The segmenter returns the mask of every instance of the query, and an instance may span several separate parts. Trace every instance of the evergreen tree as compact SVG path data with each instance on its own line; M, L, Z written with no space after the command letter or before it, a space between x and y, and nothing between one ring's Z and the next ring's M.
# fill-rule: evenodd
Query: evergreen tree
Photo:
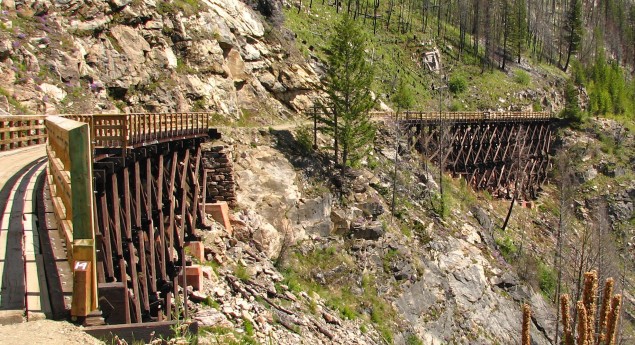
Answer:
M328 97L328 106L324 108L323 114L318 120L322 123L321 130L327 134L332 136L334 140L335 162L338 163L341 150L341 162L343 167L354 163L366 153L365 149L374 138L375 128L371 121L369 113L375 103L370 90L373 79L373 66L365 59L366 39L363 32L352 18L345 15L335 28L328 47L328 66L323 88Z
M568 46L566 64L565 62L564 71L567 71L570 61L571 56L575 54L579 49L583 34L582 9L582 5L581 0L571 0L571 5L569 11L570 11L568 16L566 25Z
M511 15L510 22L511 20L510 44L513 55L517 56L517 62L520 63L522 54L526 48L527 34L527 15L526 0L514 0L513 8L510 14Z
M572 81L568 81L565 87L565 107L563 111L563 117L568 120L575 124L581 123L582 119L582 113L579 106L578 95L578 91L573 82Z

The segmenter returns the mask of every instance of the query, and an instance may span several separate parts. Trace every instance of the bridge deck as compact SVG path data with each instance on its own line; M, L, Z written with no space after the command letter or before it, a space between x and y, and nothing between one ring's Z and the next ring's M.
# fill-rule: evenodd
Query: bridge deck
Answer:
M474 123L491 122L495 123L510 122L535 122L552 121L556 118L550 112L440 112L421 112L405 111L398 114L390 112L382 112L372 113L373 117L377 117L390 118L398 121L402 123L418 124L437 123Z
M43 236L41 228L41 219L38 220L38 211L35 204L36 198L41 190L37 182L43 172L45 163L44 147L40 145L32 148L2 153L0 157L0 165L5 168L0 176L0 311L4 311L4 318L1 322L21 322L21 315L25 313L28 319L37 313L52 316L51 300L49 296L49 284L53 281L46 278L57 275L57 271L45 272L44 261L51 259L44 257L47 236ZM5 319L10 315L11 319Z

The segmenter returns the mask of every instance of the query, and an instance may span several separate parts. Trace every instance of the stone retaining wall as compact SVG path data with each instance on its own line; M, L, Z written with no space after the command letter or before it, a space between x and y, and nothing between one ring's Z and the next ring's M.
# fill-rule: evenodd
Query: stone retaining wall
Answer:
M232 156L233 147L229 146L214 146L203 152L203 167L207 172L207 194L205 202L209 203L217 201L225 201L233 208L236 203L236 199L235 184L233 163L233 154Z

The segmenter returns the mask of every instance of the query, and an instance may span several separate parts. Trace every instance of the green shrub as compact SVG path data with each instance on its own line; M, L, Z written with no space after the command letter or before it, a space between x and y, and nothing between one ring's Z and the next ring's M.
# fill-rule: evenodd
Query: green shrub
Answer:
M538 266L538 272L539 286L542 292L546 297L551 298L555 292L557 283L557 278L556 274L553 269L552 269L541 261Z
M309 153L313 151L313 134L311 129L307 126L302 126L297 129L296 135L295 135L299 150L303 153Z
M455 100L450 104L449 109L449 111L454 112L460 111L463 110L464 106L463 105L460 101L456 100Z
M242 281L247 281L252 278L251 277L245 266L238 264L240 265L237 265L234 272L237 278L238 278Z
M423 341L416 335L411 333L406 337L406 345L423 345Z
M455 75L450 78L449 83L448 85L451 92L455 94L459 94L463 92L467 89L467 81L464 76L460 75Z
M512 261L518 252L518 249L511 238L506 235L501 238L497 238L495 240L500 252L507 261Z
M254 326L252 322L246 319L243 321L245 332L248 336L253 336L254 334Z
M514 77L514 81L519 84L524 86L528 86L530 84L531 80L531 79L530 75L526 72L522 70L516 70Z

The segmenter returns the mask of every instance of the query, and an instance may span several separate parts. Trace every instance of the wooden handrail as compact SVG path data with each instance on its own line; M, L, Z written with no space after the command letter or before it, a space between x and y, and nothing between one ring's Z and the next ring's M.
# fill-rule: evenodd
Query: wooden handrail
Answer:
M406 111L400 112L397 117L394 112L380 112L371 112L370 115L375 118L391 118L399 121L438 122L469 122L492 121L534 121L549 120L555 118L552 113L548 112L440 112L432 112Z
M10 116L0 116L0 151L4 151L33 145L42 144L45 142L47 134L44 122L45 116L17 115L12 115Z
M209 121L212 113L132 113L126 114L65 115L65 117L78 121L87 123L91 126L93 148L120 148L124 150L140 146L177 139L207 134Z

